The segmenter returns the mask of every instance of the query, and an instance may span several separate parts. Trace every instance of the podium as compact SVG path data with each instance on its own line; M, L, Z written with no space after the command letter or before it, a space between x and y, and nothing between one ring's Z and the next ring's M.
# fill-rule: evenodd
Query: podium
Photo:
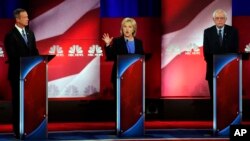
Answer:
M116 132L118 136L129 137L141 136L144 135L145 108L145 63L143 55L138 55L132 54L134 55L123 55L117 56L117 89L116 95L117 93L116 106L117 106L116 111Z
M44 139L48 138L48 131L47 127L48 117L48 107L47 84L48 78L47 74L48 70L48 63L55 55L40 55L42 56L24 57L20 58L20 95L19 104L20 102L19 109L19 123L20 129L19 131L21 139Z
M240 123L242 119L242 58L240 54L219 54L213 56L213 98L214 96L213 103L213 130L215 134L223 136L228 136L230 133L230 125L235 125L240 124Z

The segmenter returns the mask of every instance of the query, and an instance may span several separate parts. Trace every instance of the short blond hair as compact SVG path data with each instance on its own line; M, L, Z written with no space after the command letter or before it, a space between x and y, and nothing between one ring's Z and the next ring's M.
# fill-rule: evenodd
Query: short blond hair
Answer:
M125 23L131 23L132 26L134 31L133 31L132 35L135 36L137 31L137 25L136 21L132 18L126 17L128 18L124 18L121 23L120 34L123 35L123 27Z

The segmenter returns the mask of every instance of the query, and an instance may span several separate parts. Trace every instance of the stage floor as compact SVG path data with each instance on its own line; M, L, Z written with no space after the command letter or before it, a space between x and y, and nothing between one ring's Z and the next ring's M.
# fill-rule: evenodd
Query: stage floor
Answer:
M166 130L146 130L144 136L132 137L119 137L115 135L115 131L113 130L102 130L96 131L98 130L86 131L65 131L49 132L48 137L48 139L43 139L44 141L55 140L118 140L147 140L151 141L154 140L183 141L181 140L190 141L214 141L212 140L221 141L229 141L228 137L213 136L211 130L205 129L168 129ZM15 140L12 133L1 133L0 136L1 140Z

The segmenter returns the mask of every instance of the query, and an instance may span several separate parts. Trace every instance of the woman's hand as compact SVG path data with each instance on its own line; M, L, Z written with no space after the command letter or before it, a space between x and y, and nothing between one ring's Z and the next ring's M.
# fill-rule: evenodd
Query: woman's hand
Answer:
M102 39L106 44L106 46L109 46L112 41L113 37L109 37L109 34L108 33L104 33Z

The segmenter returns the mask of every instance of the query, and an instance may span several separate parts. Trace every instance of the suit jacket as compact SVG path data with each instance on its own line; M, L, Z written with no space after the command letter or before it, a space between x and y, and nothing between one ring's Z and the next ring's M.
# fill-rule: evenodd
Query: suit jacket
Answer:
M14 27L11 31L7 33L4 40L4 44L8 58L9 68L8 72L8 76L9 80L15 80L19 79L20 61L20 57L24 57L40 55L36 47L36 42L34 34L31 30L27 29L27 28L25 29L28 41L27 45L25 42L25 41L20 33L16 27Z
M238 33L236 29L231 26L227 25L225 25L224 30L223 40L222 45L220 45L219 38L216 27L215 25L211 27L204 30L204 34L203 47L204 58L207 64L206 73L206 78L207 80L212 78L213 76L213 54L234 53L237 53L238 51Z
M117 59L117 55L124 55L129 54L127 49L126 42L123 36L119 36L121 37L114 38L113 41L112 45L105 47L106 54L108 62L109 61L114 61L114 64L112 70L111 79L112 83L115 83L116 81L116 67ZM143 55L144 54L142 41L140 39L136 38L134 38L135 44L135 54L139 54Z

